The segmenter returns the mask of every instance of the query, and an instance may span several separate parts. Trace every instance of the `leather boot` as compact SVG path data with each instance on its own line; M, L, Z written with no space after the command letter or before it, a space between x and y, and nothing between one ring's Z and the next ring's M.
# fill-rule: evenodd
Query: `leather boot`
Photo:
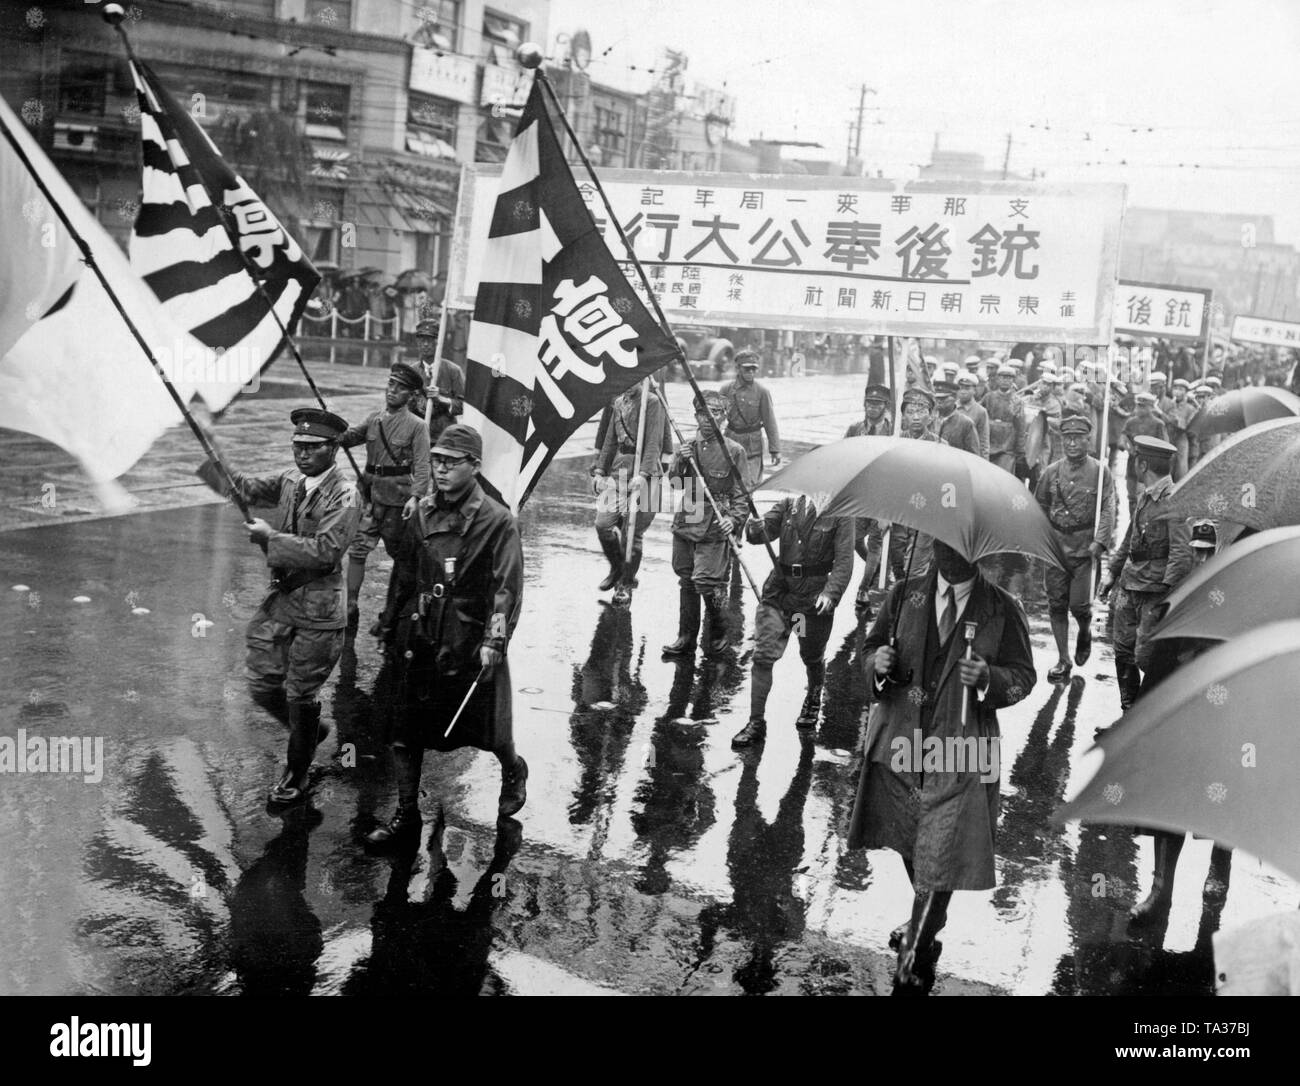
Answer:
M368 834L365 840L367 847L375 850L396 849L405 844L418 843L422 822L419 810L419 785L423 754L422 750L413 751L402 745L395 745L393 749L398 789L398 804L394 814L387 822Z
M355 629L359 622L359 594L364 580L365 562L349 558L346 579L347 613L347 628Z
M796 721L796 729L815 729L820 718L825 665L823 661L813 665L807 665L808 685L806 696L800 713Z
M1078 629L1074 661L1076 665L1081 666L1086 663L1090 656L1092 643L1091 626L1091 614L1081 614L1075 616L1078 623Z
M638 585L636 577L641 562L642 552L634 549L631 559L624 564L620 580L615 590L613 603L624 604L631 602L633 589Z
M308 703L289 701L288 706L289 736L285 770L280 779L270 791L268 801L274 805L283 805L297 802L304 798L309 770L317 745L328 733L328 728L322 728L320 721L321 707L318 702Z
M1121 711L1127 712L1132 706L1136 700L1141 687L1141 674L1134 663L1123 663L1116 661L1117 682L1119 687Z
M1184 843L1184 834L1154 831L1154 855L1152 888L1150 894L1130 910L1130 922L1138 925L1168 914L1171 905L1174 880L1178 858Z
M614 530L604 530L597 533L605 556L610 564L610 571L598 586L598 590L602 592L610 590L618 583L623 574L623 554L618 532Z
M1224 901L1228 892L1232 855L1232 850L1216 844L1212 851L1209 870L1203 889L1203 899L1210 901Z
M679 587L679 633L675 641L663 647L663 654L669 656L687 656L695 653L700 622L701 606L701 598L693 587Z
M721 591L715 591L704 597L704 606L707 613L707 626L708 634L704 654L705 659L715 659L723 655L730 645L724 608L725 600Z
M893 995L927 995L932 987L935 979L935 966L943 946L934 939L945 925L948 905L951 898L951 891L915 892L912 918L900 946Z
M516 757L513 768L508 770L503 765L502 774L502 785L499 797L498 815L502 818L509 817L517 813L526 803L526 783L528 776L528 765L522 757Z
M732 749L740 749L764 743L766 732L766 721L761 717L751 717L745 727L732 738L731 743Z

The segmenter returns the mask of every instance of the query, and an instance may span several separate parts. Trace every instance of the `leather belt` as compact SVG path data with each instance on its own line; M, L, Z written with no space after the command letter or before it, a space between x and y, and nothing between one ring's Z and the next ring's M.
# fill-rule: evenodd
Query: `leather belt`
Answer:
M740 434L744 435L759 432L762 428L762 423L749 427L728 426L728 432L735 434Z
M825 562L814 564L806 564L798 563L790 565L782 563L780 567L783 573L796 578L801 578L813 576L827 575L833 570L833 563Z
M367 464L364 470L367 475L372 475L380 477L396 477L413 474L412 466L392 465L378 466L378 467Z

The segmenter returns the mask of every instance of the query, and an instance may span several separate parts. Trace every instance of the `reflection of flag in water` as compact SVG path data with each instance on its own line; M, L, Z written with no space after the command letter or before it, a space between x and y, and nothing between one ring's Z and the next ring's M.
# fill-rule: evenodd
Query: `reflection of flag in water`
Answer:
M142 204L136 219L130 245L131 264L156 293L170 316L208 347L222 349L235 363L229 376L243 379L200 382L199 390L213 411L225 407L241 387L270 363L284 344L279 321L292 333L320 277L302 251L260 199L231 168L191 116L169 94L146 65L131 62L140 105L143 152ZM279 317L278 321L257 289L227 229L227 221L238 234L238 242ZM220 194L228 220L212 205L208 192Z
M464 421L481 431L484 443L482 481L514 511L521 505L560 446L580 426L626 388L671 361L677 349L637 297L606 246L576 186L546 112L542 88L535 81L505 163L487 241L468 344Z

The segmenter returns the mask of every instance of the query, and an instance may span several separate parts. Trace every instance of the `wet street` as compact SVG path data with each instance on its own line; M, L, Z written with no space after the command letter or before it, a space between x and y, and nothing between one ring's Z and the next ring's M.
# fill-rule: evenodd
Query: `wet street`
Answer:
M368 565L360 631L321 696L333 733L318 752L311 804L283 818L267 815L264 798L284 755L284 731L249 700L242 676L244 626L263 594L267 569L233 510L183 482L200 457L187 434L172 434L137 474L159 493L171 478L177 500L133 515L15 528L0 534L0 735L102 737L102 780L37 773L0 775L0 993L433 994L889 994L894 962L887 933L907 917L912 895L900 859L891 852L847 853L843 838L856 784L865 699L851 593L835 614L824 719L808 741L794 731L805 679L793 645L777 667L762 754L732 752L729 739L747 720L754 597L732 584L733 651L717 664L665 662L659 648L675 636L677 599L667 515L652 524L632 610L611 609L594 590L604 571L592 525L587 426L547 473L520 520L526 556L524 613L510 648L517 744L530 763L529 801L517 819L496 823L497 761L469 750L425 758L423 839L413 861L367 855L360 838L391 812L395 790L385 742L392 677L366 629L381 603L390 564L379 550ZM1127 910L1151 885L1151 840L1111 826L1054 826L1049 814L1090 769L1084 759L1096 728L1119 715L1112 657L1102 625L1092 658L1065 687L1045 682L1054 659L1039 568L1008 558L987 568L1026 604L1039 681L1027 699L1002 713L1002 805L996 890L954 895L934 994L1211 994L1213 931L1296 906L1300 887L1240 852L1225 907L1202 907L1211 842L1194 840L1183 851L1168 929L1128 932ZM856 415L864 377L848 375L770 381L789 453L839 436ZM302 401L271 386L233 407L217 434L241 436L235 464L269 469L289 464L282 414ZM319 373L348 393L334 404L345 415L378 405L382 375ZM27 473L19 496L10 452L3 496L10 515L39 491L40 470ZM669 391L679 425L689 418L687 389ZM760 546L745 555L760 581L768 561Z

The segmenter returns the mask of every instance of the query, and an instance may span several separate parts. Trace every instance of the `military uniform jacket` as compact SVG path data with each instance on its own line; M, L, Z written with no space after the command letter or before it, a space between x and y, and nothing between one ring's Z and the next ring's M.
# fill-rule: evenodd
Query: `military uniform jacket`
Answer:
M760 431L766 431L770 453L778 453L780 440L770 392L756 380L744 388L738 381L733 380L722 385L719 391L726 401L728 408L726 436L737 441L745 447L748 456L760 456L762 451Z
M886 412L874 425L865 418L850 425L846 431L845 437L868 436L892 436L893 430L892 421Z
M780 500L761 519L747 525L746 535L750 543L758 544L779 539L779 560L782 566L794 567L790 572L773 569L764 583L761 601L777 607L789 614L812 612L817 597L823 593L837 605L852 577L854 546L854 518L817 516L804 497L789 496Z
M1094 457L1088 456L1077 470L1066 457L1049 465L1040 479L1035 494L1036 499L1056 531L1065 555L1071 558L1081 558L1089 555L1089 545L1096 540L1108 551L1112 543L1116 512L1115 490L1111 474ZM1098 479L1102 479L1102 513L1100 525L1095 523Z
M969 403L965 404L958 402L956 410L961 412L971 419L975 427L980 446L980 455L987 460L990 454L989 417L984 407L977 400L973 400Z
M366 443L366 472L372 502L383 505L402 506L411 495L422 496L428 492L430 482L429 439L421 420L409 411L403 409L389 414L385 411L377 411L363 423L349 428L339 441L344 448ZM404 467L408 473L399 475L379 474L373 469L389 470Z
M979 457L983 456L979 438L972 419L958 409L954 409L952 413L945 417L939 417L938 426L938 437L952 447L963 449Z
M460 367L447 359L440 359L430 382L430 389L454 401L450 406L434 400L429 409L429 437L434 440L463 413L465 390L465 376Z
M596 469L608 475L619 469L631 469L636 453L642 387L638 384L615 400L600 452L596 462ZM663 436L665 428L663 407L657 396L652 395L646 402L645 426L639 474L650 477L662 474L661 456Z
M698 436L689 446L705 475L708 488L724 515L730 516L737 525L743 525L748 513L747 489L749 481L745 449L735 442L725 438L727 450L740 475L733 474L715 437L705 440ZM688 489L694 484L694 504L684 504L675 514L672 529L674 536L694 542L725 540L710 502L698 485L685 450L678 450L670 468L670 478L684 479Z
M299 508L295 529L293 506L298 485L305 477L295 467L273 476L254 477L231 471L243 500L252 507L275 507L275 512L266 518L270 524L279 526L267 543L267 562L276 581L292 576L290 583L306 581L288 592L274 590L262 604L273 620L303 629L336 630L346 627L346 601L341 569L345 553L355 534L361 513L360 497L336 466L328 471L316 488L306 495ZM199 469L200 477L227 496L230 489L211 460Z
M1012 454L1019 458L1025 455L1025 420L1022 396L1017 393L991 390L981 402L987 413L989 430L989 456Z
M1174 523L1159 519L1164 510L1163 502L1174 486L1171 476L1165 475L1139 494L1128 530L1110 565L1110 574L1124 591L1163 592L1181 582L1191 568L1190 527L1187 522Z
M1123 434L1129 441L1129 455L1126 473L1129 479L1135 479L1136 462L1133 452L1132 439L1137 436L1145 436L1154 437L1164 441L1168 440L1167 431L1164 423L1153 415L1149 418L1143 419L1135 415L1126 420L1123 427Z

